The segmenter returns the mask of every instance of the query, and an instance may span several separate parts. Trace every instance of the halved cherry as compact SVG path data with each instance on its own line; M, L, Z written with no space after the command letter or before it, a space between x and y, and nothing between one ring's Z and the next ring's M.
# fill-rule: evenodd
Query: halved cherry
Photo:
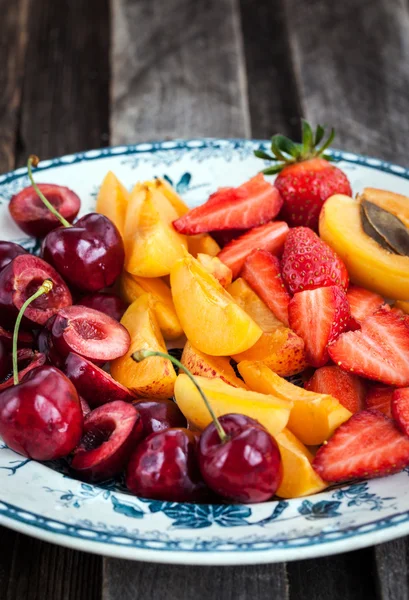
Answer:
M70 352L66 358L63 370L74 385L78 392L93 408L116 400L121 400L127 402L131 402L135 399L135 395L127 388L114 380L109 374L82 356L72 352Z
M19 331L17 345L21 348L29 348L33 347L35 341L32 333L28 331ZM7 330L0 326L0 341L4 344L7 349L11 350L12 346L13 333Z
M102 481L120 473L125 466L132 451L143 435L143 427L141 417L133 405L122 401L116 401L99 407L90 413L84 420L84 432L80 443L75 451L71 465L79 477L88 481Z
M24 303L40 286L46 280L51 280L53 286L50 292L34 300L24 313L23 322L27 327L33 323L42 325L61 308L72 304L71 294L67 286L58 273L48 264L44 260L29 254L23 254L15 257L0 273L0 321L4 326L9 327L13 324L19 311Z
M19 380L21 381L25 375L26 375L33 369L44 365L46 361L46 356L43 354L24 347L23 349L17 351L17 359ZM9 368L2 378L0 376L0 392L12 386L13 386L13 375L11 361L11 355L7 364Z
M6 241L0 241L0 271L5 267L18 255L27 254L26 250L21 246L15 243Z
M28 186L10 199L9 210L13 219L20 228L26 233L31 236L43 238L47 233L61 225L60 221L51 213L41 200L32 186ZM49 201L68 222L72 223L77 215L81 204L80 199L73 191L66 187L53 184L40 183L38 186L42 193L46 196Z
M2 340L0 338L0 381L2 381L11 373L12 367L12 359L11 354Z
M122 318L127 306L117 294L99 292L97 293L91 294L84 297L77 303L84 306L98 310L118 321Z
M85 417L89 414L91 413L91 409L89 405L83 397L79 396L79 398L83 415Z
M58 312L51 328L51 340L57 353L66 357L70 352L74 352L92 361L103 363L124 355L130 347L130 337L128 331L120 324L110 317L96 310L79 305L62 308Z
M134 405L140 414L142 419L145 436L172 428L187 428L187 423L186 419L175 402L169 399L165 399L151 400L147 398L134 401Z

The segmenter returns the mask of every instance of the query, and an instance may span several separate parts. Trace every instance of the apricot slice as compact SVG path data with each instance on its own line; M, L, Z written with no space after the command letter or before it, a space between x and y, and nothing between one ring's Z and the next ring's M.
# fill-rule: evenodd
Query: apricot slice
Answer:
M276 493L277 496L284 498L293 498L317 493L325 489L328 484L322 480L312 467L312 463L314 456L306 447L289 429L285 428L284 430L275 436L281 455L283 470L283 479Z
M221 249L217 242L208 234L197 234L192 236L187 236L188 250L190 254L197 258L197 255L200 253L206 254L212 256L217 256Z
M260 393L273 395L279 398L293 401L293 406L288 423L288 428L304 444L313 446L324 443L340 425L351 417L352 413L342 406L338 400L329 395L316 393L305 390L286 381L260 362L256 363L244 361L238 364L239 371L249 388Z
M380 189L366 187L358 197L359 201L361 202L365 200L374 204L386 210L397 217L409 228L409 198L403 195Z
M279 327L284 327L283 323L279 320L256 293L252 289L243 278L238 278L226 288L234 299L251 317L264 332L270 332L274 331Z
M229 356L246 350L255 344L261 335L262 331L246 312L241 308L212 275L208 273L193 256L188 255L176 262L171 272L171 288L175 309L187 338L193 345L201 351L212 356Z
M172 225L172 221L177 217L177 213L166 197L161 193L160 189L147 185L137 185L131 193L125 220L124 234L125 256L125 268L129 273L142 277L159 277L169 274L171 269L177 260L184 256L187 249L186 237L176 232Z
M403 311L404 313L409 314L409 301L397 301L394 303L394 307Z
M206 395L216 415L219 416L230 413L237 413L246 415L258 421L274 436L284 429L287 423L292 406L292 402L272 396L233 387L220 379L213 379L197 376L196 380ZM196 387L187 375L181 373L177 378L174 390L176 402L189 423L195 430L202 431L211 421L211 416Z
M226 265L217 257L213 257L209 255L202 253L197 254L197 259L202 266L211 274L215 277L224 288L228 286L232 281L232 272L230 268Z
M165 340L173 340L182 336L183 332L173 304L172 295L169 286L162 280L158 278L143 278L132 275L124 271L121 276L119 282L119 292L124 301L130 304L146 293L150 295L150 304L153 309L161 331Z
M124 231L125 217L129 201L130 194L112 171L109 171L102 182L97 198L96 207L96 212L100 213L109 218L116 226L121 234L122 236Z
M216 357L210 356L201 352L188 341L185 345L181 359L182 364L189 369L192 374L210 378L220 378L225 382L235 387L246 389L248 388L241 379L237 377L227 357Z
M142 349L156 350L166 352L166 346L153 310L150 304L149 294L145 294L133 302L128 308L121 320L121 324L127 329L131 337L131 344L127 354L111 362L111 374L114 379L132 391L139 397L145 397L158 399L172 397L174 385L176 378L176 374L171 362L160 357L150 357L139 363L135 362L130 356L135 352Z
M319 230L321 238L331 246L339 255L347 267L352 282L387 297L400 300L407 300L409 296L409 257L391 253L383 248L363 231L361 220L359 201L344 195L334 195L326 201L320 213ZM401 221L405 219L400 215Z
M180 217L187 213L190 209L173 187L169 182L162 178L158 178L152 182L148 182L151 188L155 187L165 196L176 212L179 218Z

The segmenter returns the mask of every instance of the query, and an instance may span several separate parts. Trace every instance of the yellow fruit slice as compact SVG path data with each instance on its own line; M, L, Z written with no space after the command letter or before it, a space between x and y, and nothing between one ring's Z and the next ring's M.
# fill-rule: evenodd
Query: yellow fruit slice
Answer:
M230 284L232 280L232 273L231 269L216 257L213 257L207 254L200 253L197 255L197 259L202 266L219 281L220 284L225 288Z
M121 234L122 236L124 231L125 217L130 196L129 192L127 190L117 178L113 172L109 171L105 177L100 188L97 198L96 207L96 212L102 214L111 220L116 226Z
M196 348L188 341L185 345L181 359L182 364L194 375L210 378L220 378L225 382L235 387L246 389L248 388L241 379L237 377L227 357L218 357L210 356L200 351Z
M238 278L226 288L235 300L252 318L264 332L271 332L284 325L273 313L261 299L252 289L243 278Z
M198 254L201 253L206 254L212 256L217 256L221 249L215 240L208 234L197 234L192 236L187 236L188 250L190 254L197 258Z

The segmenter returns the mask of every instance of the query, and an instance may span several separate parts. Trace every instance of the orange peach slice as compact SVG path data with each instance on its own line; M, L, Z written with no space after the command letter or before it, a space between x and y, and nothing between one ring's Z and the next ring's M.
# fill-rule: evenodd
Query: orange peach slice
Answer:
M260 327L265 332L270 332L274 331L279 327L284 327L283 323L280 321L248 284L243 278L238 278L226 288L235 300L252 318Z
M208 273L193 256L188 255L176 262L171 272L171 288L175 309L187 338L193 345L201 351L212 356L229 356L246 350L255 344L262 333L260 328L243 310L212 275Z
M150 357L139 363L135 362L130 356L135 352L142 349L156 350L166 352L166 347L153 310L150 304L149 295L145 294L130 305L121 320L122 325L127 329L131 337L131 344L127 354L111 362L111 374L114 379L134 392L139 397L160 398L168 398L172 396L176 378L176 374L170 361L160 357Z
M189 212L189 208L180 196L169 182L162 178L158 178L153 182L149 182L150 185L155 187L160 190L163 195L165 196L177 213L178 217L180 217Z
M247 387L241 379L237 377L227 357L214 357L203 353L197 349L188 341L185 345L181 360L182 364L189 369L192 374L209 378L219 378L232 386L247 389Z
M198 253L203 253L212 256L217 256L221 249L215 240L208 234L198 234L191 236L187 236L188 250L190 254L197 258Z
M232 272L230 268L226 265L217 257L213 257L209 255L202 253L197 254L197 259L202 266L219 281L219 282L225 289L232 281Z
M396 301L393 306L403 311L404 313L409 314L409 301Z
M96 212L100 213L109 218L116 226L121 234L122 236L124 231L125 217L130 196L129 192L127 190L117 178L113 172L109 171L105 177L100 188L97 198L96 207Z

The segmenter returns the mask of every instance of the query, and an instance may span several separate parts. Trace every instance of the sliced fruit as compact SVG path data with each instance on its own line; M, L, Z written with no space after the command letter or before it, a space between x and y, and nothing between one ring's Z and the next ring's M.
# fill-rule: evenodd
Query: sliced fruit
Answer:
M197 260L189 255L175 263L171 273L171 288L175 308L183 329L190 342L201 351L212 356L228 356L245 350L254 345L261 335L262 331L254 321L243 310L212 275L207 272Z
M351 315L358 323L375 312L385 303L384 299L379 295L364 288L357 286L351 285L347 292L347 297L350 307Z
M370 409L375 409L383 413L389 417L392 417L392 411L391 406L392 398L395 388L393 387L381 385L370 385L368 388L365 400L365 408Z
M263 249L268 251L275 255L279 255L283 249L285 240L289 230L288 224L282 221L276 222L269 222L253 229L228 243L218 255L219 259L228 266L232 271L234 280L238 276L244 264L247 257L255 249Z
M212 256L217 256L220 251L220 247L216 241L209 234L205 233L206 234L199 234L191 236L187 236L188 252L196 258L199 253L203 253Z
M111 373L112 377L139 397L162 398L172 397L176 374L170 361L159 357L151 357L137 364L130 356L135 352L142 349L158 350L166 353L166 347L148 295L144 295L131 304L121 320L121 324L127 329L131 338L131 344L127 354L111 362Z
M167 340L171 340L179 338L184 334L179 320L176 313L170 288L164 281L158 278L144 278L135 276L123 271L119 281L119 288L120 294L124 301L130 304L146 293L150 295L150 301L163 336Z
M351 412L341 405L339 401L330 395L314 393L294 385L280 377L262 363L252 363L248 361L244 361L238 364L239 371L249 388L259 393L270 394L276 397L292 401L293 405L288 423L288 428L300 441L309 446L321 444L328 439L339 425L351 417Z
M394 307L398 309L403 311L404 313L409 314L409 301L397 301L394 303Z
M172 267L177 260L184 256L187 246L186 238L175 231L171 222L177 217L177 213L166 197L158 190L145 185L137 185L132 192L130 198L126 215L124 231L125 259L125 268L129 273L142 277L160 277L169 273Z
M216 278L223 287L227 287L232 281L232 272L230 268L225 264L217 257L212 257L209 255L201 253L197 254L197 259L202 266L212 275Z
M247 389L247 387L241 379L237 377L228 357L216 357L205 354L196 348L188 341L185 345L181 359L182 364L189 369L192 374L210 378L220 378L225 382L235 387Z
M392 394L391 409L392 415L401 430L404 434L409 435L409 388L402 388L394 391L393 396Z
M342 289L337 286L332 286L303 291L295 294L288 306L290 327L303 339L305 344L306 360L311 366L318 367L325 365L329 358L327 347L338 338L341 333L347 329L350 321L350 314L348 302Z
M178 232L190 235L206 232L230 229L248 229L266 222L276 217L282 207L282 200L278 191L274 186L265 180L263 174L259 174L237 188L224 188L211 195L208 201L202 205L189 211L186 215L174 221L174 227Z
M324 394L328 394L339 400L340 403L352 413L356 413L364 408L366 389L364 382L359 377L343 371L338 366L325 366L316 370L311 379L305 383L305 389L314 392Z
M361 330L343 333L328 349L331 359L344 370L390 385L401 386L409 386L409 327L405 324L404 319L391 310L381 308L375 314L368 317L361 323Z
M287 423L292 405L292 402L285 399L280 399L271 395L260 394L255 392L233 387L220 379L213 379L197 376L196 380L208 398L216 416L232 413L242 414L251 417L260 423L274 436L284 429ZM191 426L198 431L202 431L213 421L197 389L187 375L182 374L177 377L174 391L177 404Z
M102 182L97 198L96 208L96 212L100 213L106 216L115 224L122 236L124 232L125 217L129 201L130 194L112 171L109 171Z
M367 288L385 297L405 300L409 299L409 257L396 255L386 250L364 232L362 226L359 201L343 195L335 195L327 200L320 216L320 235L339 255L345 264L351 277L351 281L357 285Z
M398 472L409 464L409 437L401 433L392 420L376 410L366 410L353 415L349 421L341 425L327 444L319 448L313 463L314 470L325 480L331 482L342 482L357 478L372 478Z
M283 327L283 323L279 320L263 301L252 289L243 278L239 278L227 287L227 290L238 304L243 308L264 332L274 332L278 327Z
M312 467L313 455L299 439L286 428L274 437L278 444L281 456L283 469L283 479L276 493L276 495L282 498L293 498L317 493L325 489L327 485L314 470Z
M167 199L175 210L178 216L180 217L187 213L190 209L183 200L170 183L163 178L158 178L152 182L148 182L148 185L159 190Z
M242 276L250 286L260 297L279 320L288 326L288 305L290 300L290 296L286 288L282 279L279 259L266 250L254 250L246 259L242 272Z
M403 195L380 189L366 187L359 196L360 202L365 201L372 203L386 210L393 215L397 217L409 227L409 198Z

